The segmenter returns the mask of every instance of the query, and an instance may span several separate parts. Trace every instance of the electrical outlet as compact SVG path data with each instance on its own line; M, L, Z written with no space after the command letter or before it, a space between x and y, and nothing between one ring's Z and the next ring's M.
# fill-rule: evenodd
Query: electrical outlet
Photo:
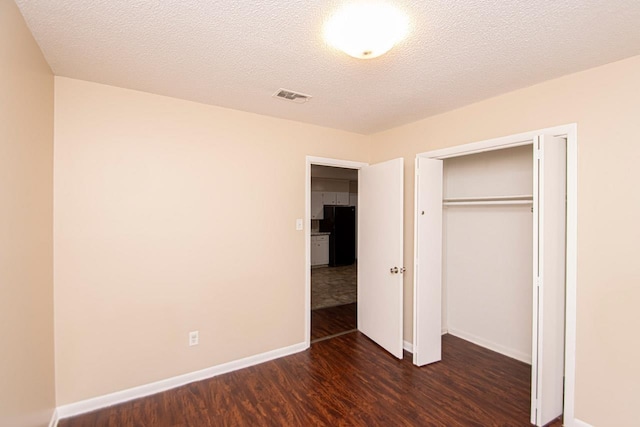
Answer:
M197 331L191 331L193 332L189 332L189 346L193 346L198 345L199 341L199 332Z

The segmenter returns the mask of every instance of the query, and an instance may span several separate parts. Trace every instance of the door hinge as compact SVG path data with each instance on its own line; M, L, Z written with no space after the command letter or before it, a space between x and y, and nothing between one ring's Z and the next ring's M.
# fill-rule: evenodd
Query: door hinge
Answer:
M543 153L542 149L538 148L534 149L534 157L537 161L538 160L542 159L543 155Z
M539 277L537 277L536 280L536 285L538 288L542 286L542 279Z

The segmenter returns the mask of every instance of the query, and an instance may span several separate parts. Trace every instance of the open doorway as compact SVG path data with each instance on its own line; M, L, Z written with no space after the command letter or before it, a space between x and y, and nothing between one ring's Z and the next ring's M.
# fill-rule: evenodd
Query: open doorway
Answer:
M366 163L344 160L306 156L305 189L305 222L306 226L305 241L305 297L304 301L305 319L305 343L309 346L311 342L311 235L312 210L311 171L313 165L326 166L356 170L357 174L357 207L357 242L356 246L357 260L356 285L357 289L357 330L399 359L403 358L403 274L405 270L403 266L403 228L404 158L398 158L370 165ZM317 194L314 205L318 206Z
M327 339L357 330L357 211L358 189L358 170L354 169L317 165L311 165L311 214L310 237L311 312L311 343Z

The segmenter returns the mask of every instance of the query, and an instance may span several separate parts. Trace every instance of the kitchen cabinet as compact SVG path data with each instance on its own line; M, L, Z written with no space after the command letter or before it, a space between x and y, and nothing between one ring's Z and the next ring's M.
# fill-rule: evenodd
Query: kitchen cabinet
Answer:
M336 192L322 192L322 201L323 205L329 205L331 206L336 205Z
M357 207L358 195L358 193L349 193L349 206L352 206Z
M347 192L329 192L311 191L311 203L310 207L311 211L311 220L320 220L324 219L324 206L350 206L350 194Z
M324 208L323 197L323 192L313 191L315 192L311 192L311 220L319 220L324 219L324 211L323 206Z
M338 205L339 206L349 206L349 192L322 192L322 201L323 205L334 206Z
M311 236L311 266L324 265L328 265L329 261L329 235L317 235L315 236Z
M347 192L337 192L336 195L336 205L343 206L349 206L349 193Z

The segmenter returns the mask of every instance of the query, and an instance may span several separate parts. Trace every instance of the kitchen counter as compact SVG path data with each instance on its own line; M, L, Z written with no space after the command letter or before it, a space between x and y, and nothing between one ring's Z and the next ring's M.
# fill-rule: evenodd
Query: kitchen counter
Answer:
M324 232L312 231L310 235L313 236L325 235L329 235L332 233L328 232Z

